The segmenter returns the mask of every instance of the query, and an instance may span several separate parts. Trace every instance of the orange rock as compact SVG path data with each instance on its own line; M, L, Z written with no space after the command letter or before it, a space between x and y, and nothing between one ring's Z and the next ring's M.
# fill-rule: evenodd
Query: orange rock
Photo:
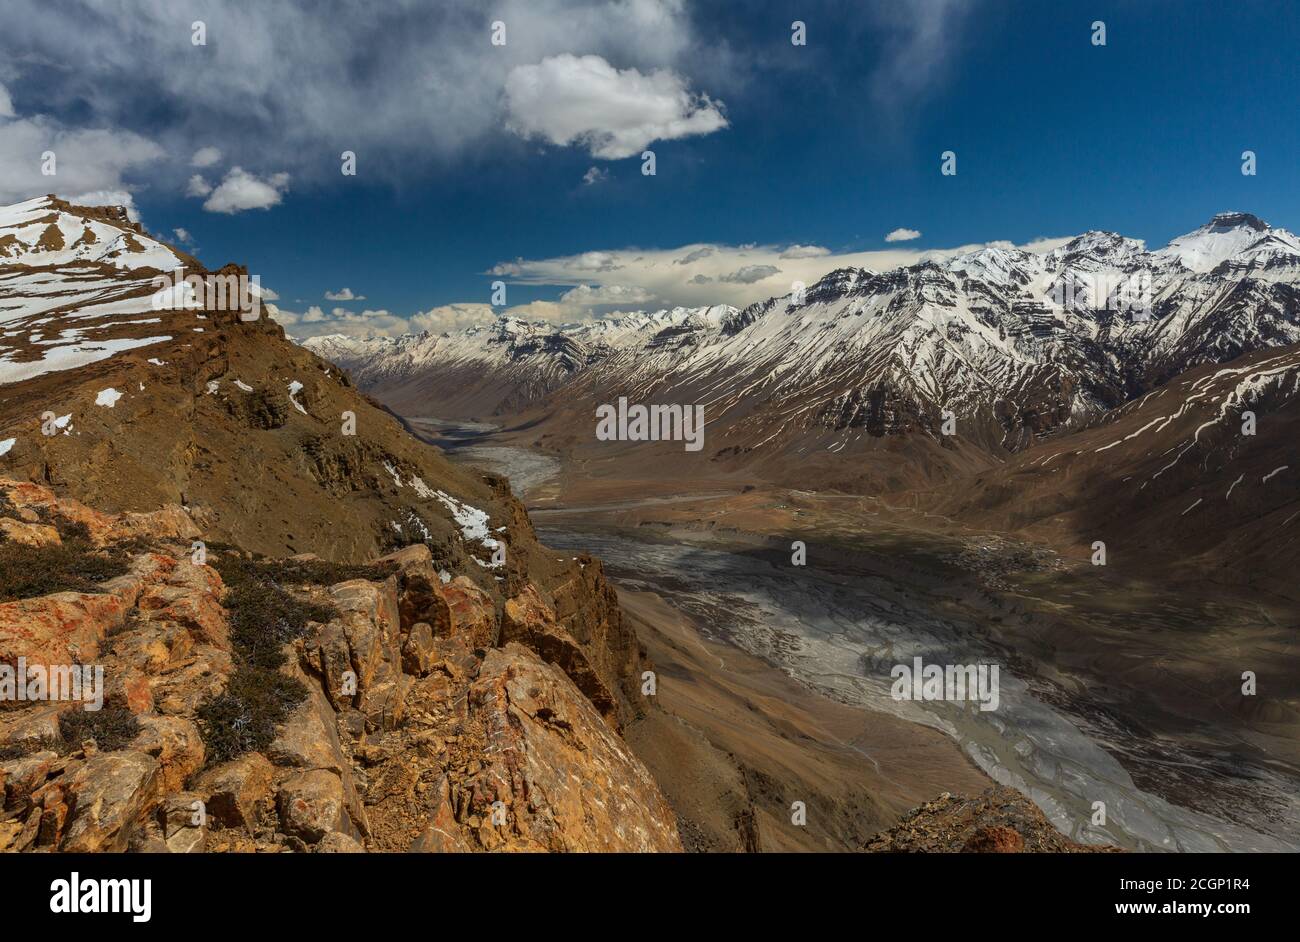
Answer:
M29 665L62 665L93 662L98 656L101 643L106 635L122 625L128 606L120 597L108 594L63 592L36 598L0 603L0 661L15 664L19 656L25 656Z

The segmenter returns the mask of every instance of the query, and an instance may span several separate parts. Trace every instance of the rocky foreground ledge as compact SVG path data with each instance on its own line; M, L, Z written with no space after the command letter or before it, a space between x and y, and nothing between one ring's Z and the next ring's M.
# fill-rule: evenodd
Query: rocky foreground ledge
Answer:
M16 699L12 689L0 703L0 850L13 851L305 852L538 850L561 851L680 851L676 819L651 776L621 738L612 698L542 592L529 583L500 606L471 580L436 569L427 546L413 545L366 566L339 566L307 555L284 559L258 558L232 547L199 544L200 531L185 510L174 505L152 513L103 514L36 484L0 479L0 666L103 666L102 709L60 699Z

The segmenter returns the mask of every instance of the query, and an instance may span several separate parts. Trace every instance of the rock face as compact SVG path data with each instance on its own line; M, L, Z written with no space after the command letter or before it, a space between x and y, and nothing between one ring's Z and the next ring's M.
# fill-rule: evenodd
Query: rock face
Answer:
M200 563L191 553L194 522L178 507L151 516L103 515L33 484L0 480L0 519L22 522L22 509L40 505L51 545L117 561L125 572L81 593L57 592L6 601L0 626L0 662L101 664L104 669L104 709L86 712L78 702L8 702L0 713L0 850L201 852L206 851L678 851L676 819L651 776L618 734L618 715L633 708L607 687L586 646L573 636L545 592L529 582L502 604L467 578L442 579L426 546L407 547L368 571L374 578L293 579L295 560L266 562L280 578L276 590L322 616L284 647L281 671L303 691L263 749L222 759L205 731L204 707L232 688L249 666L230 606L235 592L214 568L244 556L226 549ZM19 540L6 551L19 560L39 545Z
M103 666L103 711L86 711L79 702L0 699L0 850L276 851L405 849L432 828L450 849L679 849L674 818L617 730L646 707L636 685L642 654L597 563L560 557L542 545L505 479L453 465L380 405L360 394L340 369L288 341L277 323L240 303L156 308L155 274L176 269L199 283L247 277L236 265L214 272L126 223L126 212L74 206L52 197L0 209L0 225L23 237L0 256L0 296L8 327L0 347L0 666ZM551 700L534 711L508 683L495 695L472 696L489 661L492 678L523 671ZM35 232L83 228L89 240L30 265ZM581 790L565 791L537 763L564 761ZM263 567L252 588L223 580L224 567L254 565ZM75 332L56 323L111 302L114 318L75 320ZM509 805L503 824L491 802ZM369 563L392 552L382 571ZM518 645L502 640L507 622Z
M1103 844L1083 844L1070 840L1054 827L1034 804L1014 789L999 785L975 797L954 796L946 793L912 811L897 824L873 838L865 848L868 852L1008 853L1031 852L1071 853L1117 852L1120 848Z

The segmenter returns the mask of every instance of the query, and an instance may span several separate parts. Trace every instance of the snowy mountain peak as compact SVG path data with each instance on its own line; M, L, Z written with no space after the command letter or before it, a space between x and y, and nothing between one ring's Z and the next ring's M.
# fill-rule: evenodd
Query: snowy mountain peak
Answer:
M1284 243L1295 238L1284 230L1275 230L1257 216L1240 212L1218 213L1207 223L1194 231L1173 239L1165 248L1153 254L1161 261L1175 262L1194 272L1210 272L1225 262L1236 259L1254 248L1260 241L1275 233L1281 234Z
M123 207L81 207L49 195L0 208L0 264L34 267L67 266L77 264L100 264L119 269L169 271L184 266L187 260L168 246L148 236L138 224L131 222Z
M1258 232L1262 232L1270 228L1268 224L1253 214L1238 212L1225 212L1217 214L1201 229L1205 230L1224 231L1243 227Z

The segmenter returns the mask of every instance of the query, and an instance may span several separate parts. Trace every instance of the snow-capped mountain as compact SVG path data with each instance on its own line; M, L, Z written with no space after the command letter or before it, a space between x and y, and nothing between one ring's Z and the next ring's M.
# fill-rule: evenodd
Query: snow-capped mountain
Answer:
M202 332L204 318L190 312L169 319L165 328L155 300L158 275L199 267L196 261L144 232L120 207L79 207L51 195L0 208L0 383L10 383L103 360L123 351L147 347L173 339L177 331ZM182 300L183 290L171 300Z
M995 455L1016 451L1059 429L1078 427L1193 366L1226 361L1252 350L1300 342L1300 239L1245 213L1225 213L1156 251L1118 234L1090 231L1047 253L995 246L886 272L836 269L808 288L737 310L725 307L677 309L562 327L510 319L456 333L366 341L316 337L304 345L352 370L358 382L409 414L461 417L521 416L536 406L548 416L589 417L592 405L625 396L639 402L704 403L714 448L736 454L783 451L839 453L890 434L917 430L939 444L944 413L952 412L959 438Z

